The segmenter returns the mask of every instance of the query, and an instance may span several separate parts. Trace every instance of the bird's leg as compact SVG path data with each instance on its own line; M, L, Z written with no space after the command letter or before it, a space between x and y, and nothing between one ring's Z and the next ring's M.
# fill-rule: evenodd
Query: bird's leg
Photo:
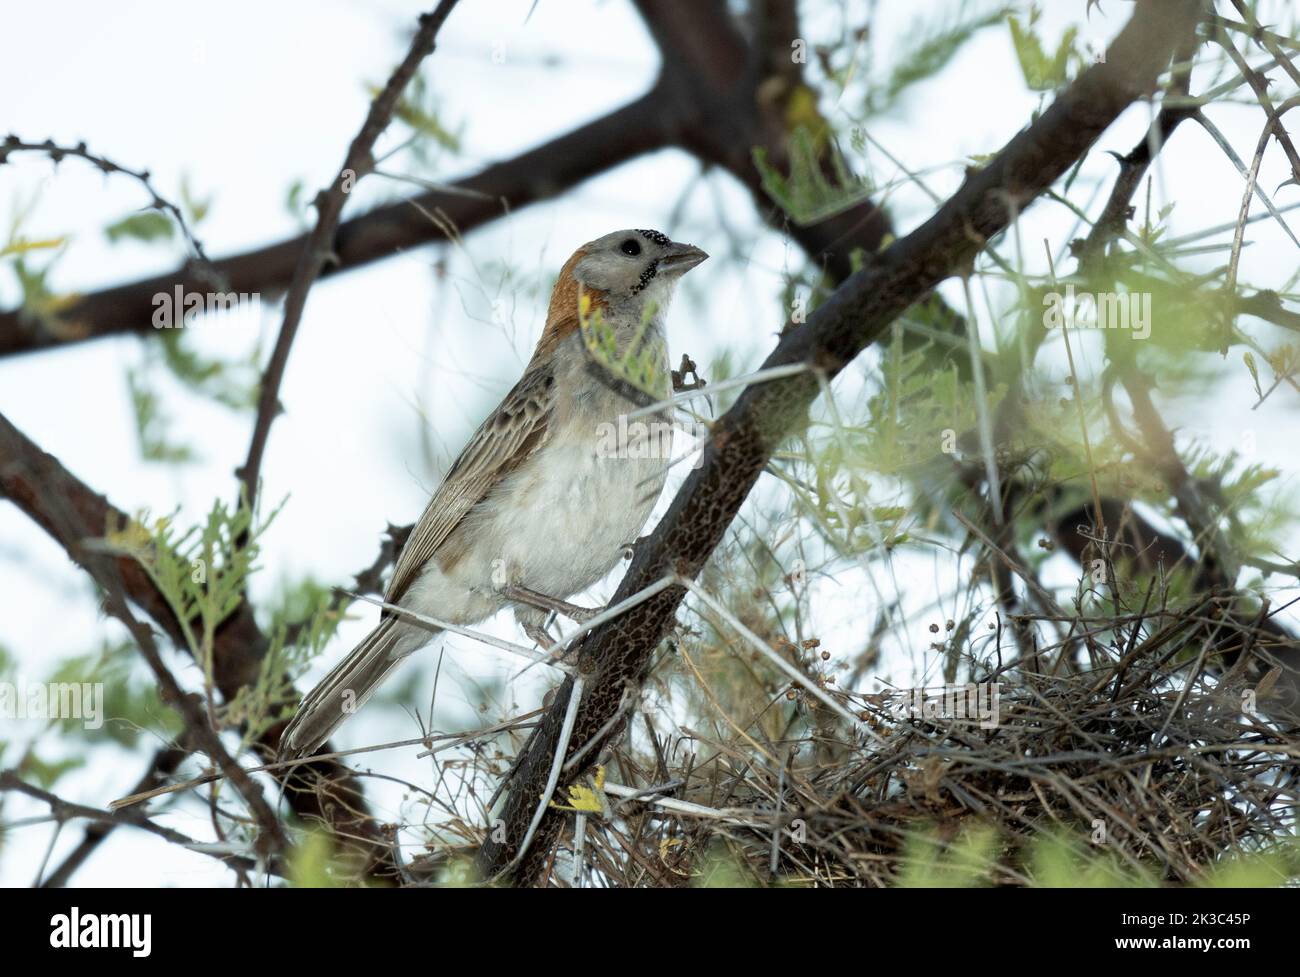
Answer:
M580 624L585 623L604 609L602 608L587 608L564 601L518 585L507 585L499 589L501 595L512 601L559 614ZM530 637L534 636L525 629Z
M557 642L549 634L542 625L530 622L520 622L525 634L539 645L543 651L550 652Z

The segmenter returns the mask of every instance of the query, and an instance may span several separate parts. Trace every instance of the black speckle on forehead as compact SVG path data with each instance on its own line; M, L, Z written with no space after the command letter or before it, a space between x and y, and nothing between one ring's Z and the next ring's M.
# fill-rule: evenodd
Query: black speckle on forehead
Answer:
M657 230L647 229L637 229L637 233L643 237L662 247L671 244L670 239L665 235Z

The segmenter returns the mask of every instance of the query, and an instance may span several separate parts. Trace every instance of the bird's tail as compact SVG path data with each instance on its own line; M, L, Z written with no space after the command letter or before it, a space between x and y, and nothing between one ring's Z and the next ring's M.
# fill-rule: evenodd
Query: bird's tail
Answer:
M402 625L396 618L388 616L305 697L281 737L280 756L286 758L304 757L316 751L348 717L359 709L395 667L417 647L432 636L427 632L421 632L417 640L410 627Z

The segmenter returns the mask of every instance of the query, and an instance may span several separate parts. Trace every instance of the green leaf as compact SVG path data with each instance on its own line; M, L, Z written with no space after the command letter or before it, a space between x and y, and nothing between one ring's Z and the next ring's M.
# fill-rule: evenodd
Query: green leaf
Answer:
M1065 835L1045 834L1036 839L1031 850L1031 877L1035 887L1050 888L1079 888L1152 887L1157 884L1154 875L1134 866L1125 864L1112 852L1104 848L1076 841Z
M334 845L330 836L325 831L313 830L307 833L303 841L289 854L288 877L291 886L298 888L331 888L340 887L341 883L332 870L333 866Z
M137 561L163 596L181 626L184 643L203 670L205 692L215 697L213 650L218 627L240 606L250 577L257 569L261 537L283 506L283 502L267 518L257 521L244 503L232 510L218 498L203 522L180 532L170 516L154 519L144 510L123 525L109 524L99 546ZM329 606L328 596L321 594L312 616L299 631L296 642L288 643L285 617L280 614L266 654L259 660L257 676L230 703L209 705L225 729L239 727L247 743L253 741L297 701L292 682L310 657L318 652L332 635L340 614Z
M171 240L175 233L175 226L169 216L156 211L148 211L123 218L105 228L105 233L110 243L117 243L123 239L132 239L147 243Z
M196 460L192 450L187 446L168 441L169 420L160 409L158 397L141 372L131 368L127 373L127 381L132 403L138 442L142 458L150 462L185 463Z
M188 387L234 410L250 410L256 406L260 381L257 350L253 350L244 360L227 360L204 357L191 348L189 330L159 330L159 344L165 364L171 374Z
M432 93L426 75L420 74L415 77L395 109L395 117L414 131L418 136L425 137L440 147L455 152L460 152L460 135L451 131L439 117L437 97ZM380 89L376 86L370 86L371 96L377 95Z
M47 761L38 756L34 750L26 754L19 769L27 780L46 790L52 790L63 775L84 765L84 758L78 757Z
M800 126L790 135L788 152L790 169L788 177L771 165L765 147L754 147L752 152L754 163L761 176L764 190L796 224L803 226L816 223L843 212L870 198L874 190L868 182L852 175L839 152L823 136L819 139L806 127ZM829 176L824 168L823 160L831 171Z
M1001 8L964 19L965 11L964 6L958 13L955 22L936 24L918 20L904 34L901 42L904 48L884 83L868 91L865 109L868 115L880 114L892 108L908 87L937 75L979 31L996 24L1008 13L1008 8Z
M1068 28L1052 54L1047 54L1043 44L1033 29L1039 17L1039 10L1035 7L1031 9L1027 25L1022 25L1019 19L1011 14L1007 18L1017 59L1027 86L1034 91L1052 91L1065 83L1070 59L1075 53L1075 42L1078 32L1077 28L1072 26Z
M902 871L897 882L899 888L970 887L989 884L997 848L995 832L987 827L963 832L952 844L942 845L933 835L917 834L909 838L902 860Z
M1257 367L1253 354L1248 350L1243 353L1243 360L1248 370L1251 374L1257 396L1262 399L1264 395L1262 390Z
M292 182L287 191L285 201L285 208L288 213L302 224L306 224L307 206L304 199L305 185L303 179L297 178Z
M22 237L14 238L0 250L0 258L28 253L32 251L62 248L69 240L67 235L55 238L38 240L32 240Z
M1300 849L1293 838L1287 838L1280 844L1266 851L1242 853L1229 857L1211 868L1200 886L1209 888L1251 888L1282 887L1292 882L1300 868Z
M60 249L43 267L39 268L29 265L25 255L15 255L12 267L22 293L21 310L24 318L41 323L52 329L60 313L75 303L78 297L74 294L61 294L52 290L47 283L48 276L64 250Z
M210 209L213 198L211 196L201 199L194 194L191 188L188 175L182 176L180 191L181 207L190 226L194 226L202 222L206 217Z

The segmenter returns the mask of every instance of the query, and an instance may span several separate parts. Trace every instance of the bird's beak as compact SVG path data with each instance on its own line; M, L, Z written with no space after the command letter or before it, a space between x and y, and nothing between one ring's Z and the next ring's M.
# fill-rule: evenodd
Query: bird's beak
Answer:
M698 265L708 258L708 254L699 248L689 244L673 242L668 246L666 254L658 260L658 267L660 271L667 271L682 274Z

